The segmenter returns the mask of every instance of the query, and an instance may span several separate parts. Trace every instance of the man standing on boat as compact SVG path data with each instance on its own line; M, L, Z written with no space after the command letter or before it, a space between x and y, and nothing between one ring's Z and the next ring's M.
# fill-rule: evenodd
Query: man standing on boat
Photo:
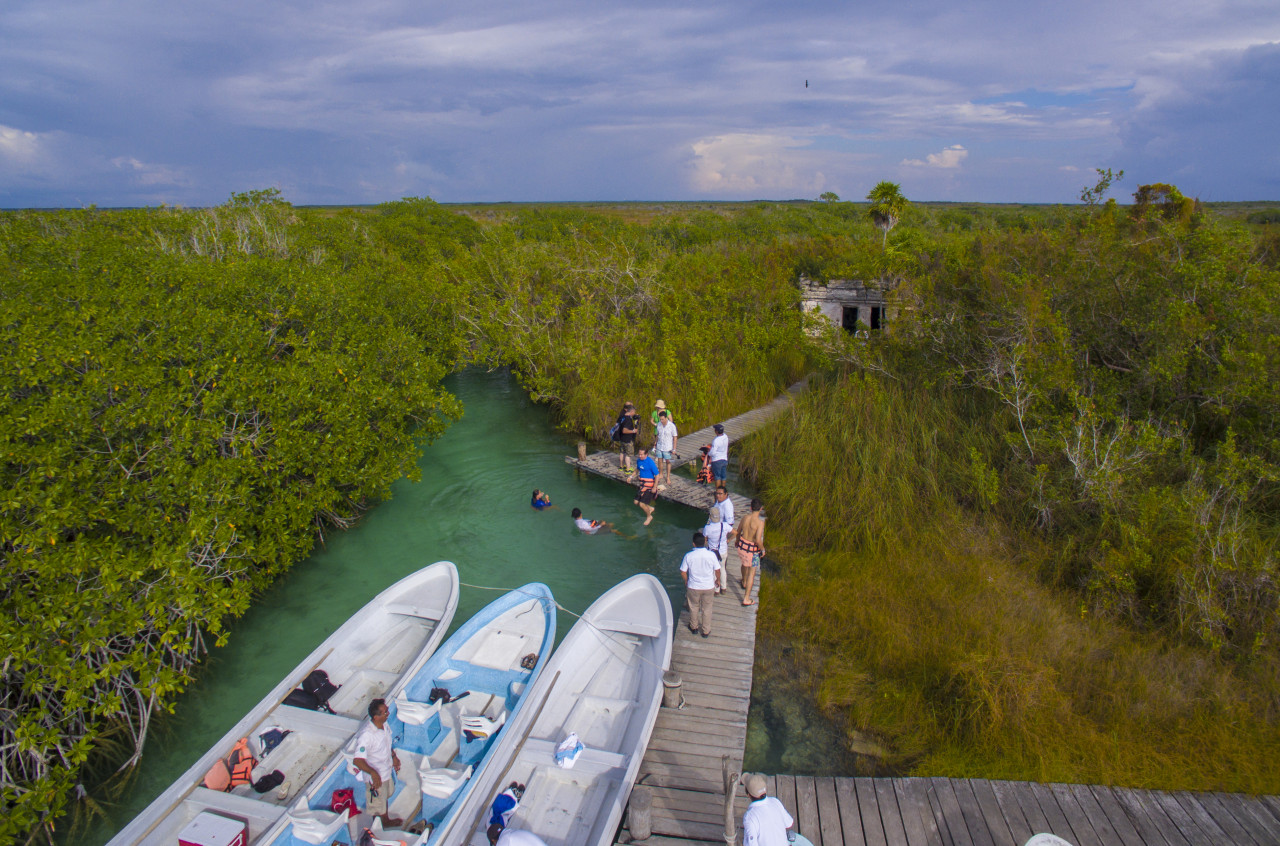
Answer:
M796 838L790 830L794 824L794 820L780 801L776 798L767 796L767 786L764 778L761 774L751 773L744 778L744 785L751 802L743 817L743 846L786 846Z
M685 555L679 568L686 587L686 604L689 614L689 629L705 638L709 637L712 622L713 602L720 563L714 554L706 548L706 538L700 531L693 535L693 549Z
M394 789L394 773L400 769L400 761L392 746L392 731L386 723L390 713L384 699L378 698L370 703L368 711L371 722L363 726L357 736L355 756L352 763L359 772L356 777L366 784L366 801L364 812L381 818L384 828L398 828L404 820L389 818L388 801Z

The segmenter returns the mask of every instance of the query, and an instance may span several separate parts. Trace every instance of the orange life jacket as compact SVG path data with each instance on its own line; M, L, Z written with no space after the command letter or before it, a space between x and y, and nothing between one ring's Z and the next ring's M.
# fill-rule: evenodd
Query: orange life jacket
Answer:
M248 737L239 740L228 754L213 765L204 778L204 784L208 789L229 791L237 785L252 783L251 774L257 763L248 749Z

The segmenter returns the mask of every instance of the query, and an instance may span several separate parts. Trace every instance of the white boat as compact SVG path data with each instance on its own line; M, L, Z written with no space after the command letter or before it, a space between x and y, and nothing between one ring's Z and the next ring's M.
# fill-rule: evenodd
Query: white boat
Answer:
M407 576L380 593L326 639L170 787L112 839L107 846L128 846L141 843L178 844L179 836L203 811L245 822L251 843L274 825L329 760L349 742L367 715L368 702L393 688L410 666L418 666L433 653L449 628L457 606L459 581L455 565L440 561ZM245 737L251 751L258 745L251 777L254 781L279 769L286 778L280 786L259 795L248 783L221 792L204 786L205 776ZM332 683L340 686L327 703L333 713L282 704L286 697L316 669L323 669ZM274 728L287 733L270 751L262 755L261 736Z
M602 595L570 630L531 689L524 713L510 721L494 755L494 765L476 776L472 792L458 812L457 822L440 846L489 846L486 836L492 800L513 781L525 785L523 797L508 826L536 834L549 846L600 846L612 844L661 705L663 672L670 666L674 617L668 594L656 578L643 574L628 578ZM569 769L557 765L557 747L573 733L584 747Z
M460 627L435 653L417 660L387 696L394 750L401 764L388 800L388 817L404 820L402 829L374 830L384 840L412 845L438 843L454 823L457 807L466 799L476 778L495 758L497 741L524 712L529 686L539 677L554 644L557 609L549 588L535 582L501 596ZM352 820L332 810L334 791L352 790L358 807L365 804L365 785L356 778L353 743L340 752L260 842L269 846L358 843L358 831L373 820L363 813ZM446 690L449 701L432 695ZM415 826L427 826L423 833L409 831Z

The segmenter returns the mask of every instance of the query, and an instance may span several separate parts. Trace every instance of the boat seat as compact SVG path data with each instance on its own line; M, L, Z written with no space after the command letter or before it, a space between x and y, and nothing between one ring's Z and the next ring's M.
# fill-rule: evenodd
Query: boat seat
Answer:
M419 772L421 792L428 796L439 799L449 799L471 776L474 769L469 765L460 770L450 768L436 768Z
M475 736L486 737L493 735L505 722L507 714L505 709L499 713L496 719L490 719L482 715L471 715L462 717L462 726L463 730Z
M441 701L429 704L409 699L402 690L394 701L396 708L396 716L404 723L410 725L423 725L434 715L440 711Z
M292 826L293 836L299 840L318 846L332 843L338 831L347 824L347 812L338 813L327 811L300 810L287 812L287 817Z
M458 732L448 731L435 749L427 758L430 762L430 768L444 768L451 764L458 754L460 747Z

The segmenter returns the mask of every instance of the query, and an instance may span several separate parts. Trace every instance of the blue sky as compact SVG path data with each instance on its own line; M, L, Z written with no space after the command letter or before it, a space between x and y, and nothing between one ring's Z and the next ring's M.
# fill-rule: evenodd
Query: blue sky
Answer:
M0 207L220 204L234 191L277 186L294 203L374 203L412 195L442 201L727 200L813 198L826 191L859 200L882 178L898 182L912 200L1073 202L1101 166L1127 171L1116 193L1125 200L1140 183L1169 182L1204 200L1280 199L1280 9L1274 0L1084 0L1071 3L908 0L893 3L649 2L562 0L520 4L467 0L365 0L359 3L297 0L6 0L0 7Z

